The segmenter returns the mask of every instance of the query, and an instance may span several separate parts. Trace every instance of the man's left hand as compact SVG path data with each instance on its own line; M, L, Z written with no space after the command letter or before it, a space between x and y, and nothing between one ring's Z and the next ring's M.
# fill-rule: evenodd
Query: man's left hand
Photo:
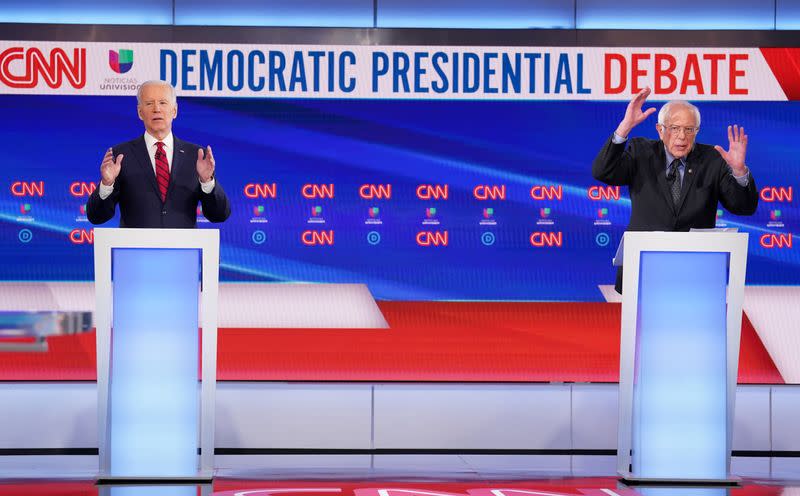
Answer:
M204 151L203 147L198 149L198 156L196 166L197 172L200 182L205 183L209 182L214 177L215 163L212 151L209 145Z
M737 125L728 126L729 150L725 151L721 146L717 145L714 147L731 168L734 176L743 176L747 171L745 164L745 159L748 137L744 132L744 128Z

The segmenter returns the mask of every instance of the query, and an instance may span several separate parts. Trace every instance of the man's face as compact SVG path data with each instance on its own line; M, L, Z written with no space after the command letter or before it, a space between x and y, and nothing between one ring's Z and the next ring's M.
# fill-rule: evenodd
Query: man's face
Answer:
M140 101L137 108L139 117L143 122L148 133L155 137L160 139L166 137L171 130L171 125L173 120L177 115L177 105L172 102L171 93L170 89L166 86L160 85L147 85L142 89Z
M673 108L664 125L657 124L657 129L660 137L664 143L667 150L674 158L683 158L687 156L694 146L696 136L697 124L694 113L690 108L680 106Z

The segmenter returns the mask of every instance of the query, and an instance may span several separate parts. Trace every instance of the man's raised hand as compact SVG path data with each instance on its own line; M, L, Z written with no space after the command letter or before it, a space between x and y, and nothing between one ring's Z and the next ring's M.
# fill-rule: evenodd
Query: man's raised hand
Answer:
M120 172L123 158L123 154L118 155L115 161L114 158L112 148L109 148L106 153L101 164L101 172L102 184L109 186L113 185Z
M745 164L745 160L748 137L744 132L744 128L737 125L728 126L729 151L725 151L719 144L714 147L731 168L735 176L741 176L745 174L747 170Z
M620 138L627 138L631 130L656 111L654 107L642 112L642 108L651 91L650 87L646 87L634 96L634 97L628 104L625 115L615 132Z
M204 148L198 148L198 153L196 167L199 179L202 183L206 183L214 177L215 163L212 151L209 145L204 152Z

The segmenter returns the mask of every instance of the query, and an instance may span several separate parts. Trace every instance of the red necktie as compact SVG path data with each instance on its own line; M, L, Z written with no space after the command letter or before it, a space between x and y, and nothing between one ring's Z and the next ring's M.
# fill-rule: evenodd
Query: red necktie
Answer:
M156 176L162 202L166 201L165 200L170 178L169 166L164 149L164 143L159 141L156 144L158 148L155 154L156 172Z

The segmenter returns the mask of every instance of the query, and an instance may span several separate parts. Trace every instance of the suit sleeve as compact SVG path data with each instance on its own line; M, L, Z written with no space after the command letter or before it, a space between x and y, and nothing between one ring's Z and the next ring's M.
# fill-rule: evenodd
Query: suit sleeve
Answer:
M229 217L231 212L229 200L219 180L216 178L214 188L211 193L205 195L200 188L200 200L204 217L212 223L218 223L223 222Z
M635 146L632 139L623 143L617 144L613 142L612 137L609 137L592 163L592 174L595 179L609 185L621 186L631 184L635 169L635 160L631 150Z
M718 179L720 196L720 201L725 209L736 215L751 215L755 213L758 203L758 193L752 173L751 172L747 186L741 186L733 176L729 167L720 157L720 171Z
M119 198L119 187L117 185L111 195L104 200L99 197L99 189L95 189L89 197L86 206L86 212L87 218L91 223L96 225L104 223L114 217L116 208Z

